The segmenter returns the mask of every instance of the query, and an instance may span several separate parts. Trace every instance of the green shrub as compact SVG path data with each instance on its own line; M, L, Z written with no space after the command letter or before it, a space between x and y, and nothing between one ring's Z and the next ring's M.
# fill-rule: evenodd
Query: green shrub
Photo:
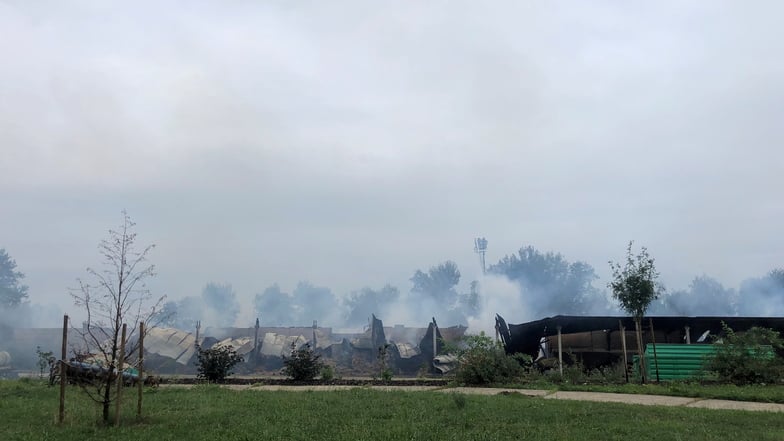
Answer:
M291 344L291 357L284 357L284 373L293 380L298 381L307 381L315 379L321 372L325 364L319 360L321 356L316 354L311 348L309 344L304 344L298 350L294 343Z
M335 377L335 372L334 368L330 365L325 364L322 368L320 374L321 379L325 381L330 381L334 379Z
M730 327L723 323L724 337L714 344L717 352L706 360L706 369L717 373L719 380L740 385L749 384L770 384L781 380L784 373L784 361L780 354L784 347L784 342L777 331L768 328L754 327L743 333L735 333Z
M530 357L522 354L507 355L500 344L493 341L493 339L483 333L476 335L470 335L463 338L464 347L456 350L458 357L458 365L454 372L455 379L459 384L476 385L507 383L519 381L525 373L524 364L530 364Z
M388 350L391 344L385 344L378 347L378 352L377 356L378 364L377 368L379 377L385 382L391 381L393 376L393 372L389 365L389 354Z
M222 383L232 372L233 367L244 361L243 356L237 354L232 345L215 347L209 349L203 349L197 345L197 359L196 364L198 371L198 378L213 383Z

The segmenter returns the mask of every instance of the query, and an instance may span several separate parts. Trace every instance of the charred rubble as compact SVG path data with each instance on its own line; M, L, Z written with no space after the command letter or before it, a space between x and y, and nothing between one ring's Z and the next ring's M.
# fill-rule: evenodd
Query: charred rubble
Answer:
M196 372L195 362L198 348L211 348L215 346L230 346L246 360L235 368L235 373L241 375L280 375L284 358L290 355L292 349L308 344L341 376L373 376L378 367L378 347L387 347L388 366L396 376L414 376L424 374L442 374L452 367L441 359L434 364L434 355L443 354L445 342L456 342L462 338L467 328L463 326L439 327L434 319L427 327L410 327L399 325L385 327L382 320L373 315L367 328L357 331L335 330L329 327L319 327L315 321L312 327L263 327L258 324L249 328L197 328L192 332L171 328L152 328L147 331L144 342L144 370L159 375L190 375ZM15 329L7 341L12 352L32 352L31 347L60 348L62 329ZM34 371L34 361L29 356L25 363L16 364L12 367L20 371ZM71 329L68 340L74 343L76 337ZM90 353L87 348L78 348L79 354ZM127 362L132 366L134 357Z

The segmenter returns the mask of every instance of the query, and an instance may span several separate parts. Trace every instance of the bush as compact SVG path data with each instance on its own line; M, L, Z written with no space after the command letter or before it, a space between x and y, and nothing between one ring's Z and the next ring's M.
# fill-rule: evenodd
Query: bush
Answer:
M334 379L335 377L335 369L330 365L325 364L322 368L320 374L321 379L324 381L330 381Z
M203 349L197 345L197 355L198 359L196 363L198 371L198 378L213 383L223 383L227 377L232 374L232 370L235 365L244 361L243 356L237 354L232 345L216 347L209 349Z
M721 340L715 343L716 353L707 359L706 370L717 372L719 380L740 385L749 384L765 384L774 383L780 380L784 374L784 361L780 354L784 347L784 342L777 331L768 328L754 327L741 334L737 334L727 325L723 323L724 336Z
M290 357L284 357L284 371L287 376L296 381L307 381L315 379L321 372L325 364L320 361L320 355L315 354L309 344L305 344L298 349L296 349L295 343L292 343Z
M455 379L459 384L476 385L506 383L518 381L525 373L524 364L530 364L530 357L522 354L507 355L499 343L494 342L492 338L482 333L478 335L464 336L463 341L464 345L463 349L457 349L458 365L455 371Z
M393 372L389 365L389 350L390 344L385 344L378 347L378 352L377 356L378 364L377 366L378 370L378 374L383 381L388 383L392 380L393 376ZM376 377L374 374L374 380Z

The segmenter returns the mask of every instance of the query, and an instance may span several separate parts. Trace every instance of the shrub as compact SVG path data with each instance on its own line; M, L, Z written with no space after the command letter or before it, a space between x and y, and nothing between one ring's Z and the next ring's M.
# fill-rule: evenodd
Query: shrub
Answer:
M198 359L196 363L198 371L198 378L213 383L221 383L225 381L226 377L232 374L233 367L244 361L243 356L237 354L232 345L216 347L209 349L203 349L197 345L197 355Z
M457 349L458 365L455 371L455 379L459 384L476 385L506 383L517 381L524 375L525 371L522 364L530 364L530 357L522 354L507 355L499 343L494 342L492 338L482 332L478 335L464 336L463 341L464 345L463 349Z
M316 354L311 348L309 344L304 344L298 350L294 343L291 344L291 357L284 357L284 371L287 376L293 380L298 381L306 381L315 379L323 369L324 363L319 360L321 356Z
M393 371L389 366L389 350L390 344L385 344L378 347L377 361L378 359L378 372L380 377L384 382L388 382L392 380L393 375Z
M784 361L780 354L784 347L784 342L777 331L768 328L754 327L741 334L736 334L730 327L723 323L724 338L715 343L716 353L708 358L706 364L706 369L717 373L720 380L740 385L760 383L774 383L780 380L784 374Z
M322 368L320 374L321 379L325 381L330 381L334 379L335 377L335 370L331 365L327 365L325 364Z

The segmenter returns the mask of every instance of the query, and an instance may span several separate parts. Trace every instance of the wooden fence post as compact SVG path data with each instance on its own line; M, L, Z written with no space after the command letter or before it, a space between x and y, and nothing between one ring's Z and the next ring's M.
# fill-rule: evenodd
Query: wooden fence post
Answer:
M140 320L139 327L139 353L138 374L137 383L138 391L137 414L137 418L141 418L142 412L142 404L143 392L144 378L143 363L144 359L143 354L145 330L144 322Z
M623 364L625 375L626 382L629 383L628 360L626 340L625 332L625 328L623 325L621 320L619 320L619 327L621 335L621 339L623 354Z
M65 360L67 356L67 341L68 319L68 315L64 315L63 325L61 356L59 365L60 371L60 389L59 404L58 421L61 425L64 420L64 416L65 394L67 378L67 366Z

